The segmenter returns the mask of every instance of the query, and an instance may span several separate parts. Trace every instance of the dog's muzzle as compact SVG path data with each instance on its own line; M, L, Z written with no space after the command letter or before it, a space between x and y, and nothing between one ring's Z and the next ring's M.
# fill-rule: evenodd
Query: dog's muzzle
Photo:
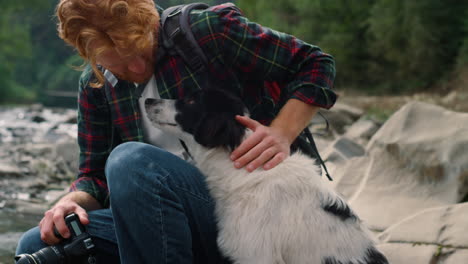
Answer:
M147 98L145 101L145 107L146 113L148 117L154 125L164 125L177 126L175 119L176 112L175 109L175 100L165 99L159 99Z

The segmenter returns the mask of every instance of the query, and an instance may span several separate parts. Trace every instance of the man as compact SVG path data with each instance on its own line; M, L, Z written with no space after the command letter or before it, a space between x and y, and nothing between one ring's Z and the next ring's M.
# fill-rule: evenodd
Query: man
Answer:
M149 126L141 104L145 98L185 98L203 86L206 81L201 72L190 70L179 56L170 54L159 45L159 13L152 0L61 0L57 6L58 30L61 38L76 49L89 65L80 78L78 137L80 148L80 172L69 193L46 212L38 227L26 232L18 246L17 253L31 253L41 248L62 241L53 232L54 226L63 238L68 238L70 234L63 220L67 214L75 211L96 242L99 257L105 262L146 263L229 263L219 253L216 243L216 221L213 215L214 206L201 173L195 168L177 140ZM239 122L255 132L232 152L233 167L250 171L257 169L270 169L289 156L291 144L307 125L319 107L331 108L337 97L330 89L334 78L334 60L318 48L288 35L265 28L246 19L233 4L225 4L190 13L190 22L192 31L209 62L208 72L212 82L241 96L249 109L252 118L237 116Z

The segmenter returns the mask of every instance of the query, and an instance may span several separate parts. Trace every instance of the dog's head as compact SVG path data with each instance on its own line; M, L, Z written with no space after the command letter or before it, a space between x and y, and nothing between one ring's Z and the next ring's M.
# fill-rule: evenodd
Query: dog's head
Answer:
M246 109L240 98L222 90L203 90L195 93L183 99L178 100L148 99L145 102L146 113L154 126L174 135L185 141L189 141L193 140L203 146L208 148L223 147L232 150L239 145L245 133L245 127L238 123L235 119L235 115L245 115Z

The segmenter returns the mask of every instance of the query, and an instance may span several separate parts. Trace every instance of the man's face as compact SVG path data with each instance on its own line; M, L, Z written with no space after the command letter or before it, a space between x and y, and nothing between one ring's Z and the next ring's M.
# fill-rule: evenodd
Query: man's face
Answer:
M127 57L123 57L114 49L107 50L96 57L96 63L102 66L111 72L119 79L125 80L130 82L141 83L147 82L150 79L154 72L154 53L153 46L144 51L135 55Z

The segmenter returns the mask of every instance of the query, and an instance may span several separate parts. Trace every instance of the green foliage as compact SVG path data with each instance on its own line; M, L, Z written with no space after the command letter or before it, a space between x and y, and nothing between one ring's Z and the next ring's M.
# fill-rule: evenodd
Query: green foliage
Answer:
M306 41L319 46L326 52L334 55L337 65L337 79L336 86L340 88L352 87L376 93L387 92L404 92L424 89L436 84L454 72L465 69L468 65L468 0L422 0L418 1L394 0L237 0L237 4L251 20L261 24L296 36ZM2 1L0 12L0 96L0 103L25 103L39 100L43 103L54 103L62 98L51 96L55 91L63 91L76 92L79 73L72 66L81 65L81 59L58 38L55 27L54 10L57 1L41 0L29 0L27 1ZM165 8L177 4L195 2L195 0L155 0L159 5ZM221 4L224 0L208 0L207 4Z
M41 0L29 0L27 1L2 1L0 12L0 67L0 103L29 103L37 100L45 104L76 105L76 98L70 98L54 96L54 94L66 92L71 93L76 92L80 73L75 67L82 64L82 60L57 36L54 12L57 1ZM164 7L183 3L198 2L193 0L162 0L156 2ZM208 4L218 4L226 1L212 0Z
M0 61L2 62L0 66L0 93L1 91L0 103L28 102L35 99L35 91L30 87L23 84L20 78L15 78L15 73L20 69L21 61L31 60L34 56L33 47L33 43L30 32L32 19L28 16L21 16L22 12L34 13L43 10L44 6L42 2L38 0L28 1L29 2L19 1L9 1L2 4L2 9L0 9ZM29 73L24 73L23 76L32 75Z
M78 81L81 73L80 69L84 62L82 58L75 54L67 58L67 60L57 67L47 67L43 72L45 75L44 79L49 80L43 84L48 88L46 89L37 91L39 99L43 104L48 105L65 107L76 106L77 97L73 96L77 93ZM53 76L53 78L47 78L47 76ZM63 94L67 94L69 96L64 96Z
M425 0L417 1L395 0L280 0L275 2L267 0L239 0L238 4L251 19L265 25L297 36L321 48L334 56L337 64L337 86L357 88L375 92L400 92L425 89L447 77L456 64L465 64L468 59L468 18L468 0Z
M372 76L378 76L377 82L382 77L393 81L393 89L404 88L416 89L429 86L448 74L453 68L462 38L463 28L462 13L467 7L466 1L452 0L399 1L391 0L380 0L373 6L369 20L369 36L371 44L370 51L374 58L372 72Z
M463 37L464 35L463 41L458 53L459 54L457 58L457 70L461 70L463 68L468 67L468 9L467 7L464 18Z
M14 23L14 16L13 10L8 8L1 11L0 20L0 61L2 62L0 65L0 87L3 87L2 91L2 95L0 98L0 102L6 101L10 98L15 97L19 94L26 92L13 78L13 73L16 67L16 59L25 58L31 55L31 48L29 36L25 31L28 27Z
M296 36L308 42L319 46L326 52L332 54L335 58L339 75L337 81L343 85L348 84L350 79L359 86L366 80L366 61L368 57L368 44L365 36L368 26L367 19L371 8L375 0L282 0L273 2L268 0L240 0L239 5L251 19L270 27Z

